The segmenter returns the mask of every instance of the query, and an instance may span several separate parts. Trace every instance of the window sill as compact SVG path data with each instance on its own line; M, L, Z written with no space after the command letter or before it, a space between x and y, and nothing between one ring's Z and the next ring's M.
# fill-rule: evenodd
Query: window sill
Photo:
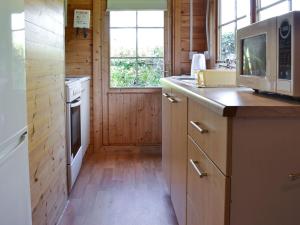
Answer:
M162 89L161 87L154 87L150 88L109 88L108 93L109 94L118 93L122 93L126 94L133 93L133 94L135 93L142 94L140 93L150 94L161 93Z

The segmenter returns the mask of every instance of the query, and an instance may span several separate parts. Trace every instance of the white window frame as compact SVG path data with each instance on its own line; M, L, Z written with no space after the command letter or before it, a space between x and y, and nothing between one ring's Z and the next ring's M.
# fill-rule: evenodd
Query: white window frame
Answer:
M259 21L260 21L260 12L261 12L265 10L273 7L279 4L284 2L288 2L289 4L289 11L292 11L292 0L279 0L266 6L262 7L261 6L261 0L257 0L256 7L256 20Z
M217 58L219 62L221 59L221 31L222 27L229 25L234 23L235 25L235 32L237 29L237 25L238 21L243 19L247 17L247 15L241 16L242 17L237 17L237 4L238 0L235 0L235 7L234 11L235 15L234 14L234 19L225 23L221 23L222 16L221 12L222 12L221 8L222 6L221 1L223 0L218 0L218 36L217 34L218 42L218 53ZM235 36L235 41L236 39L236 34Z
M112 29L135 29L136 33L136 38L135 42L136 46L135 45L136 55L131 57L130 56L126 57L115 57L109 56L109 62L111 66L111 60L116 59L135 59L136 65L136 70L135 68L136 76L139 76L138 67L138 63L139 59L162 59L163 61L163 66L165 66L165 56L159 57L142 57L138 55L138 48L139 50L138 41L138 30L141 29L163 29L164 32L165 28L165 20L164 22L164 26L162 27L154 27L156 26L150 27L146 27L138 26L138 12L141 12L137 10L133 10L131 11L136 13L136 26L121 27L113 26L109 25L109 31L110 33ZM119 87L112 87L111 84L111 73L109 70L109 84L110 88L115 89L144 89L151 88L151 89L155 88L159 88L161 87L153 86L145 87L141 86L137 86ZM162 71L162 78L164 74L164 68ZM165 40L163 40L163 44L165 45ZM113 12L115 11L111 11L109 12ZM111 44L112 43L108 44L111 45Z

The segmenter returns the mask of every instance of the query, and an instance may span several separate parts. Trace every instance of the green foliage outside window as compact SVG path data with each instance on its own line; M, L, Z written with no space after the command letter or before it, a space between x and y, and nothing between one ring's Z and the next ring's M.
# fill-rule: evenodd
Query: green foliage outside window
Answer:
M235 57L235 33L233 32L230 32L222 34L221 39L221 57L223 60L227 58L230 58Z
M164 65L163 53L163 49L159 48L155 48L153 51L153 57L149 58L112 58L111 61L110 74L111 72L111 87L116 88L120 88L137 87L135 88L144 87L160 87L160 79L163 75ZM125 56L126 54L120 54Z

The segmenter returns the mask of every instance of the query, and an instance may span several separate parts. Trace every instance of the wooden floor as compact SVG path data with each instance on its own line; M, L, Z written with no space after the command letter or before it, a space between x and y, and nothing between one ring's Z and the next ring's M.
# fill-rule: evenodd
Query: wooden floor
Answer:
M69 203L61 220L60 225L178 225L176 219L171 203L170 197L166 194L163 182L161 167L161 156L157 154L124 152L111 153L93 154L88 156L85 162L76 184L71 194Z

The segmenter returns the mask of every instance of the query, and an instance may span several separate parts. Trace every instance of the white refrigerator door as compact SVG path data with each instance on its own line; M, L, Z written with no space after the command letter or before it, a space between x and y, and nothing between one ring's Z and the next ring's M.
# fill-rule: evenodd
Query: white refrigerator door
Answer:
M31 212L30 195L28 150L27 146L28 142L26 129L25 129L19 133L4 144L0 146L0 225L31 225Z
M0 53L0 145L15 135L26 126L26 92L25 61L25 48L24 9L24 0L12 0L6 1L2 0L0 8L0 26L1 30Z

